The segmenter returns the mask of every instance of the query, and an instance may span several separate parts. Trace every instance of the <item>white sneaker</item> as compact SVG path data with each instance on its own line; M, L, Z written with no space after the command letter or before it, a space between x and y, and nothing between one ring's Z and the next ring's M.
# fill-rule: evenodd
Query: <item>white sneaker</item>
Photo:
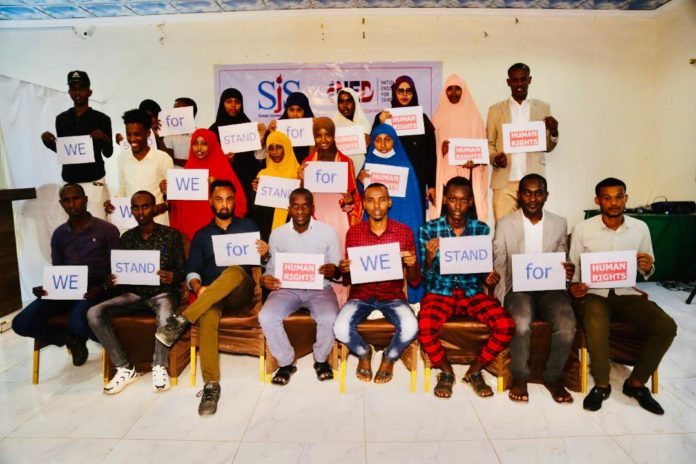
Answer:
M129 369L125 367L118 367L114 376L103 388L103 392L110 395L119 393L128 385L136 381L139 376L135 369L134 365L133 368Z
M161 392L167 390L171 387L170 380L169 376L165 367L160 365L154 365L152 371L152 384L154 392Z

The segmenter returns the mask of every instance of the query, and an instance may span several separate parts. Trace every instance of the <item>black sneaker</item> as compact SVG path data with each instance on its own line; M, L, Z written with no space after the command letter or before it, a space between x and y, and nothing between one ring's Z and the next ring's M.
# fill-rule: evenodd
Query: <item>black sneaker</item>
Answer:
M601 387L595 386L585 398L583 402L583 408L590 411L596 411L600 409L602 405L603 401L609 397L611 393L611 387L610 385L607 387Z
M167 347L171 347L187 328L189 322L181 315L173 315L168 317L165 325L157 329L155 336L155 338Z
M623 392L625 395L636 399L642 408L656 415L663 415L664 411L660 404L653 398L648 388L644 386L640 387L633 387L628 384L628 381L625 381L623 387Z
M71 352L72 360L74 366L81 366L85 364L88 358L88 350L86 344L86 339L75 335L71 335L67 341L66 344L67 349Z
M217 408L217 404L220 398L221 388L218 382L205 383L203 390L197 393L197 398L202 396L198 411L199 415L212 415L216 413Z

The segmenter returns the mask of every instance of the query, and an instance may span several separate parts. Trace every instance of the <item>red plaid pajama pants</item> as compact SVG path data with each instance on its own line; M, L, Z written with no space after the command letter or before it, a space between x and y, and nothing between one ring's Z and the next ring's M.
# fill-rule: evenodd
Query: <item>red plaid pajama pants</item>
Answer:
M439 339L439 331L443 324L453 315L464 315L475 318L488 326L492 333L488 340L477 357L485 366L493 361L499 353L508 346L514 334L514 321L495 298L481 293L477 293L470 297L465 297L463 289L455 288L451 297L432 293L427 293L421 301L421 308L418 315L419 329L418 338L419 342L429 358L433 367L441 367L445 358L445 352Z

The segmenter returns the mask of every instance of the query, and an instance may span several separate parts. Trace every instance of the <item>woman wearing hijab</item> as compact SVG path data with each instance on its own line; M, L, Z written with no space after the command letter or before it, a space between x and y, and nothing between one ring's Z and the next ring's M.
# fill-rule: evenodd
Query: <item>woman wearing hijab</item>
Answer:
M290 139L282 132L275 131L269 133L266 142L266 148L267 152L266 163L267 167L259 172L257 177L254 181L252 186L255 192L258 186L258 177L265 176L276 177L290 179L298 179L300 166L296 158ZM254 216L261 232L261 239L268 242L271 231L287 222L288 209L265 207L267 206L254 206L255 211Z
M414 169L423 198L430 198L430 208L434 207L436 193L435 189L436 167L437 162L436 155L435 128L426 114L423 114L425 134L398 137L402 144ZM414 82L410 77L405 75L397 78L392 85L392 98L391 105L396 108L403 107L419 106L418 96ZM392 116L385 110L376 115L373 126L374 130L379 124L383 124Z
M313 118L314 114L310 106L307 96L301 92L293 92L288 97L285 103L285 109L279 120L309 118ZM299 163L302 163L308 155L311 147L294 147L294 151L296 158ZM274 132L276 129L277 123L274 119L269 125L269 131ZM266 146L268 146L268 142L266 142Z
M239 180L224 154L213 132L207 129L198 129L192 135L189 156L183 169L208 169L209 173L208 181L211 183L216 180L230 180L235 188L234 217L244 217L247 211L247 201L245 193ZM169 200L170 210L169 214L171 226L184 233L191 239L196 231L208 224L214 217L208 200ZM166 180L161 185L166 192Z
M362 127L366 140L366 145L369 145L371 128L366 116L359 103L359 97L353 89L349 88L343 88L337 92L337 111L332 117L335 127L356 126ZM352 160L354 172L360 172L364 163L365 158L365 154L355 154L348 157Z
M372 131L372 141L368 149L365 163L378 164L408 168L408 175L406 193L406 197L399 197L391 196L392 205L389 210L388 217L409 227L414 232L414 241L417 237L419 229L424 221L422 195L417 178L406 151L402 145L392 125L380 124ZM409 284L408 289L409 302L414 303L419 302L424 295L424 287L421 285L413 289ZM363 185L369 184L369 171L364 168L358 176Z
M433 116L433 121L436 128L437 141L436 206L429 215L429 219L434 219L440 216L442 205L443 189L448 180L456 176L465 177L471 181L474 195L475 212L479 221L486 222L488 207L487 193L488 189L488 166L484 164L474 165L470 160L465 166L450 166L447 155L450 138L465 138L486 139L487 137L483 121L465 82L457 75L451 75L446 80L440 98L438 106Z
M243 96L239 90L232 88L225 89L220 97L215 123L210 126L210 131L214 132L220 143L219 127L224 126L251 122L244 112L243 103ZM233 170L237 174L242 185L247 198L251 201L254 197L254 193L250 183L256 178L261 167L261 163L253 151L248 152L236 153L227 153L225 154L230 160ZM262 138L266 130L265 126L259 122L259 134Z

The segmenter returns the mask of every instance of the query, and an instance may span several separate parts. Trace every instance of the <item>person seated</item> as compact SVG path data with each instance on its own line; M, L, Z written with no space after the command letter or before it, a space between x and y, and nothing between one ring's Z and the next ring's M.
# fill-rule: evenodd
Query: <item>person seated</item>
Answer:
M615 178L606 178L595 186L595 203L599 206L601 214L576 224L572 234L569 258L576 268L570 288L574 306L579 313L586 333L587 347L591 359L590 370L596 384L582 402L585 410L598 411L611 392L609 354L609 320L625 322L648 334L645 344L631 374L623 384L623 393L637 400L640 406L652 413L662 415L665 411L652 396L645 384L656 369L676 335L677 327L675 321L656 304L643 296L635 288L591 289L580 281L580 253L636 250L637 270L646 281L655 271L650 231L644 222L624 215L625 207L628 200L625 182Z
M566 289L558 290L517 292L512 290L512 255L519 254L567 252L567 220L543 209L549 195L546 179L538 174L529 174L520 179L518 194L519 209L505 216L498 221L493 242L494 269L502 277L495 289L495 295L515 321L515 333L510 344L512 383L509 394L510 400L527 403L529 396L527 388L531 332L531 322L538 317L551 325L550 353L543 374L544 384L557 403L573 403L573 398L564 386L562 375L575 336L576 320ZM573 263L563 262L567 280L571 279L574 272Z
M81 366L87 361L88 353L86 342L88 338L96 339L87 323L86 314L91 306L109 297L104 285L110 270L110 258L111 250L119 246L119 234L116 227L103 220L92 216L87 210L88 199L81 184L68 183L59 190L59 203L68 216L68 221L53 232L51 239L51 259L54 266L70 265L79 266L88 266L88 287L83 300L45 300L41 298L48 295L41 285L32 289L37 299L17 314L12 321L12 328L18 335L34 338L48 344L59 346L67 346L75 366ZM68 328L47 325L46 320L59 313L68 313Z
M434 392L437 397L450 398L455 380L454 372L439 339L439 329L453 315L464 315L478 319L489 327L491 335L474 362L469 367L462 381L471 384L477 396L486 397L493 395L491 387L487 385L481 371L507 347L514 333L514 322L496 299L484 292L484 285L491 291L499 281L501 276L495 271L488 274L440 274L440 238L449 237L489 235L491 231L486 224L466 215L473 203L473 193L469 180L458 176L449 180L445 187L445 197L446 215L426 223L419 231L419 252L423 258L422 273L426 288L426 294L422 301L418 316L419 328L418 339L433 367L441 369Z
M218 180L211 183L209 203L215 218L194 235L185 269L186 280L190 289L198 298L179 315L173 315L168 318L165 326L158 328L155 337L164 345L171 347L186 329L189 324L198 324L202 375L205 384L198 411L200 415L210 415L216 412L221 390L218 342L218 325L223 312L233 313L250 305L254 296L254 286L250 266L216 266L212 237L221 235L257 232L258 228L254 222L246 218L239 218L234 215L236 190L229 180ZM268 258L268 244L259 240L256 245L264 263Z
M160 278L160 285L122 285L122 294L92 307L87 314L88 322L116 369L115 375L103 388L104 394L117 394L127 386L137 380L138 376L134 365L130 363L124 350L116 337L111 321L114 316L150 310L155 312L158 327L164 325L168 317L174 313L178 307L180 296L180 284L183 280L184 252L180 234L177 230L154 222L156 202L154 195L146 191L138 191L131 197L131 211L139 225L123 233L121 240L121 250L158 250L160 254L160 267L157 273ZM166 369L169 349L159 341L155 341L152 372L153 391L160 392L170 388L170 380ZM107 279L107 286L112 288L118 285L116 276L112 274Z
M313 218L314 208L312 192L300 187L290 194L288 211L291 221L271 232L269 247L271 256L261 283L270 293L259 314L259 320L269 348L278 363L279 367L272 379L274 385L286 385L297 368L293 365L295 354L284 327L284 319L301 308L308 309L311 317L316 321L316 341L313 348L315 362L314 367L317 377L321 381L333 379L333 370L326 361L334 343L333 324L340 309L329 279L338 279L341 275L338 265L341 258L339 240L333 228ZM278 253L297 253L320 254L324 256L324 265L320 266L318 272L324 276L322 290L282 288L281 280L275 277L275 263Z
M372 351L358 332L357 326L366 319L376 309L395 327L395 333L389 345L385 348L381 363L374 379L375 383L387 383L392 379L394 363L417 336L418 322L404 292L404 284L403 279L374 282L351 285L349 299L340 312L334 324L334 333L337 339L344 343L359 359L356 375L361 380L369 383L372 379L371 365ZM399 244L409 286L417 287L421 280L413 233L409 227L389 218L388 214L392 203L387 187L379 182L368 186L363 193L363 204L369 220L351 227L346 238L346 248L394 243ZM350 285L350 260L346 252L346 259L341 260L339 264L346 285Z

